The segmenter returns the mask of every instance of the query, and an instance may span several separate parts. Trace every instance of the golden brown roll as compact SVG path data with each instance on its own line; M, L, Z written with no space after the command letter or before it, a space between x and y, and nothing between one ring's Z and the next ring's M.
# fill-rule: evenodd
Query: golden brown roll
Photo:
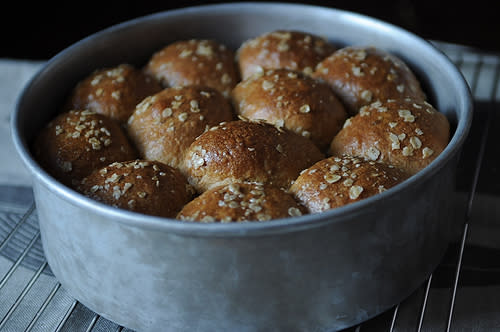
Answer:
M323 38L307 32L297 31L278 30L260 35L243 43L237 51L238 62L242 78L245 79L255 74L259 74L263 73L265 69L272 69L285 68L300 71L310 75L314 70L317 64L326 57L336 50L336 47Z
M332 141L330 148L330 154L337 155L350 154L372 160L376 160L391 164L411 174L418 172L434 160L444 149L448 144L450 133L450 128L447 118L427 102L416 101L408 98L403 100L388 100L384 102L376 102L361 108L359 113L347 120L343 128Z
M106 116L87 110L73 110L58 115L38 135L34 142L34 156L43 168L58 180L67 185L73 187L79 183L81 179L97 169L116 161L130 160L137 157L137 152L130 143L119 124Z
M302 73L286 69L266 70L262 75L252 77L237 84L232 93L234 107L237 113L249 119L257 120L262 119L277 126L282 126L298 134L309 138L321 149L327 148L334 136L341 128L346 118L346 113L344 108L328 85L324 83L311 78Z
M212 88L201 86L186 86L184 87L167 88L160 92L143 100L138 106L128 121L127 131L129 136L139 151L142 158L150 160L157 160L179 169L186 150L195 138L211 127L225 121L231 121L234 115L229 101L219 92Z
M159 80L164 87L170 87L192 85L205 85L219 90L225 97L229 97L232 89L239 80L239 75L234 53L224 45L214 40L196 39L178 41L170 44L153 54L146 66L145 71Z
M267 184L245 182L243 183L233 183L215 187L205 192L184 206L184 207L177 216L178 219L185 220L205 222L230 222L253 221L265 221L273 219L283 218L302 215L304 208L298 205L292 196L281 189Z
M360 158L345 155L340 157L331 157L320 161L301 173L291 187L290 191L300 203L306 207L310 213L315 213L338 207L358 201L382 192L394 186L407 178L406 174L393 166L374 161L370 161Z
M221 185L246 181L267 183L287 189L293 180L298 176L299 172L321 159L323 155L315 145L308 139L288 131L263 122L243 121L239 120L220 124L199 136L188 149L184 159L184 170L187 174L188 180L195 188L199 192Z
M160 84L153 78L145 74L141 71L128 64L122 64L115 67L97 70L81 81L77 85L74 89L67 103L65 110L78 109L88 109L107 116L120 122L126 121L133 111L138 103L146 97L155 93L161 90Z
M180 171L160 162L140 160L122 162L116 162L95 171L83 179L78 190L90 198L115 207L145 214L173 218L192 197L194 191Z
M319 63L316 68L313 77L322 79L328 83L343 103L350 114L356 114L362 106L367 105L378 100L393 99L408 97L423 101L425 96L416 77L407 65L399 58L383 50L372 47L349 46L338 50Z

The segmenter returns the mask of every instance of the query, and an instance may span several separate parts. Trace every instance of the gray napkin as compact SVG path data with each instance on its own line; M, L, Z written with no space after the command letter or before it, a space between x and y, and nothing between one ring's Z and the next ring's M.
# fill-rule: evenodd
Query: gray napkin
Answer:
M10 131L10 115L14 108L20 92L25 85L37 71L43 63L39 61L24 61L5 59L0 59L0 154L2 160L2 164L0 174L0 184L5 185L12 185L31 186L31 181L30 176L21 162L13 146Z

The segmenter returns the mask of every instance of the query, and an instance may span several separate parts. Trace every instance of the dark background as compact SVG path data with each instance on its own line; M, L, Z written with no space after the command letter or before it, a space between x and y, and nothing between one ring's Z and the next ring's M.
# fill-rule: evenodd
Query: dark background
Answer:
M54 4L47 2L9 2L9 6L1 10L0 19L1 36L0 57L35 59L47 59L71 44L95 32L120 22L159 11L195 5L218 3L224 1L158 1L111 2L107 1L96 2L92 1L70 1ZM302 1L302 3L320 5L353 11L382 19L411 31L425 38L462 44L479 48L484 51L500 52L500 1L470 0L449 1L431 0L385 0L371 1L340 0L336 1Z

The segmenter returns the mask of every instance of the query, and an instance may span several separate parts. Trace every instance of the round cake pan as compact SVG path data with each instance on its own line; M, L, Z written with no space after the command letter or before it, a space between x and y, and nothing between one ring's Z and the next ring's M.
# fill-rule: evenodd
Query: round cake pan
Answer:
M379 314L401 301L417 288L438 265L451 239L453 220L453 193L458 156L471 124L472 102L466 82L450 60L428 42L398 27L355 13L309 5L258 2L210 5L169 11L139 18L114 26L83 39L50 59L25 88L12 115L12 136L18 152L33 176L33 185L44 250L53 273L70 294L86 306L109 319L130 328L145 331L330 331L351 326ZM323 36L338 45L372 45L389 51L405 60L419 78L432 104L447 116L453 128L449 145L428 167L401 184L381 194L347 206L322 213L260 223L220 224L192 223L143 215L110 207L91 200L59 183L40 167L30 152L30 145L38 132L58 111L70 89L81 79L97 68L115 65L126 62L142 67L154 52L173 41L194 38L213 38L235 49L245 40L276 29L301 30Z

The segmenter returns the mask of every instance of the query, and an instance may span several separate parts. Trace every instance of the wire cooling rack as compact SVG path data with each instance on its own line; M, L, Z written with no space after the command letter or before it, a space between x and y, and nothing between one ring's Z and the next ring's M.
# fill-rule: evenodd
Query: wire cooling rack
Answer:
M468 82L474 97L475 111L471 133L461 155L457 177L456 200L459 231L438 268L413 294L390 310L366 322L346 330L346 332L373 331L488 331L500 328L500 305L494 305L500 294L500 241L494 241L500 234L500 181L496 181L499 171L495 163L496 147L500 138L499 102L500 90L500 56L446 43L434 42L459 68ZM71 297L52 274L43 253L38 224L31 188L6 186L0 186L1 193L0 200L0 331L131 331L96 314Z

